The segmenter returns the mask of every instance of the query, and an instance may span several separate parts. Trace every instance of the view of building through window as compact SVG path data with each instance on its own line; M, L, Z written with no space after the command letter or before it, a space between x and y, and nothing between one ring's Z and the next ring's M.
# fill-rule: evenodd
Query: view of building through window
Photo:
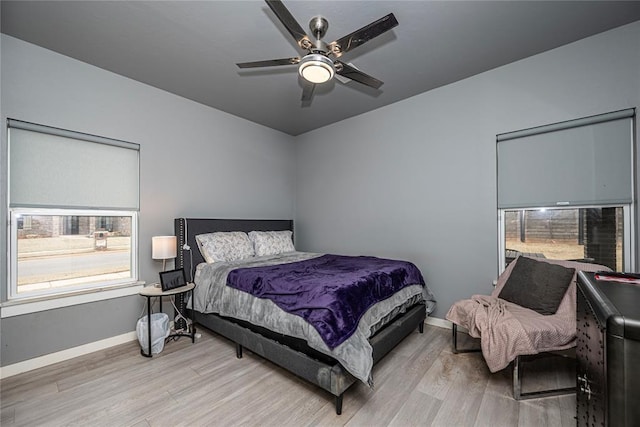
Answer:
M19 214L17 218L17 283L16 290L17 294L32 293L45 293L49 290L60 290L93 283L115 282L132 277L131 267L132 257L132 216L48 215L31 215Z
M504 221L505 231L505 256L507 264L520 253L553 259L577 260L605 265L617 271L624 271L623 242L624 230L623 207L602 207L598 208L549 209L510 210L505 211Z

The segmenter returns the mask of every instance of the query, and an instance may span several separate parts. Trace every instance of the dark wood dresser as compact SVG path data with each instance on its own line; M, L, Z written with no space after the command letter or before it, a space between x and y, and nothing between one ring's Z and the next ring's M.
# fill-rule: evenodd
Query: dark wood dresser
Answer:
M594 273L579 272L578 277L577 306L577 426L640 426L640 285L628 284L611 281L594 280Z

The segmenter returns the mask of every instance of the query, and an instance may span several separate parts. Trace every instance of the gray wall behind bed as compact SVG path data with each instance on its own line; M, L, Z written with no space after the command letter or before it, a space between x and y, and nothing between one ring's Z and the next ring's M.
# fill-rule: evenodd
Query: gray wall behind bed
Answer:
M297 189L295 223L297 246L303 250L352 254L371 254L408 259L419 265L438 301L435 317L443 318L453 302L472 295L489 293L497 273L496 134L571 119L640 106L640 21L632 24L537 55L300 136L296 140ZM535 177L531 177L531 185L536 186Z
M235 218L293 218L294 160L293 137L114 74L2 34L1 39L2 58L1 69L2 158L6 152L6 117L134 142L141 145L141 200L139 240L140 274L142 281L156 282L163 263L151 260L151 236L173 234L173 219L180 216ZM126 297L6 318L0 321L1 350L0 361L3 366L133 331L144 301L141 296ZM6 207L6 167L2 164L2 204ZM4 255L0 259L2 283L6 280L6 260ZM4 254L6 246L6 229L0 226L0 238ZM3 208L1 221L6 224L6 212Z
M294 218L297 248L305 250L351 254L373 254L412 260L421 268L440 303L435 315L442 318L453 301L490 290L497 268L497 246L495 134L620 109L640 106L640 22L636 22L344 121L295 138L206 107L7 36L1 35L1 112L3 128L8 117L141 143L141 192L140 241L141 279L155 282L161 264L150 259L151 236L173 233L173 217L272 218ZM133 331L143 299L133 296L0 320L1 367L38 356ZM1 163L2 201L6 205L6 163ZM6 258L0 257L0 281L6 279ZM6 251L6 229L0 226L0 243ZM6 225L6 211L2 208L0 220ZM1 132L4 156L6 131Z

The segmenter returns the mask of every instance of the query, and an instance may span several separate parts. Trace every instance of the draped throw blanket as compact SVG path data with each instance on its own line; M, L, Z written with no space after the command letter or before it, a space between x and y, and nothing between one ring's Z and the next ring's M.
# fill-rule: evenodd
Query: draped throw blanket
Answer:
M515 305L494 297L482 295L473 295L471 299L460 301L453 305L447 315L447 319L466 327L472 337L481 338L481 349L486 362L491 372L496 372L506 367L517 355L536 354L538 350L535 345L533 336L529 334L526 327L522 324L521 319L533 324L542 321L542 326L538 332L544 331L545 322L543 316L531 310L521 308ZM573 338L570 328L557 336L545 337L545 346L560 347L572 342ZM518 313L518 317L514 316L514 311Z
M417 284L425 286L424 280L418 268L409 262L362 256L358 257L333 255L324 255L313 259L278 265L236 269L230 272L227 279L227 285L257 297L269 299L285 311L302 317L314 327L330 349L334 349L354 333L363 314L375 304L388 298L398 291L408 286Z

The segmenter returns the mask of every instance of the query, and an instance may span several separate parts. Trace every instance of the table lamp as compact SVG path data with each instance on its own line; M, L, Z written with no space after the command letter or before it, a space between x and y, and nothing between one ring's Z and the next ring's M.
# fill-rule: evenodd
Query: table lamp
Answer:
M176 258L177 254L177 243L176 236L153 236L152 239L152 259L163 259L163 272L166 268L166 260Z

